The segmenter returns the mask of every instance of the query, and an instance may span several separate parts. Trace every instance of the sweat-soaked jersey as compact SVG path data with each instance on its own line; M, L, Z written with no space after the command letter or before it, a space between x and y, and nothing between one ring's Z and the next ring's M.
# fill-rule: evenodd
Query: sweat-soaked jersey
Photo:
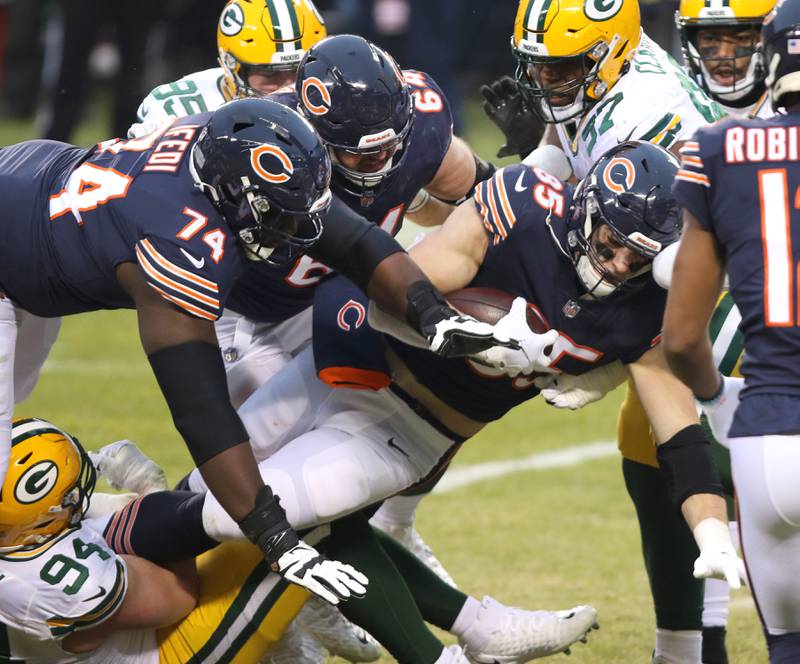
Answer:
M745 385L730 433L732 437L796 432L800 430L800 341L798 326L797 264L800 259L800 216L794 203L800 180L800 115L776 115L769 119L738 120L730 119L702 129L682 149L682 166L677 175L674 189L677 199L698 221L702 228L714 234L724 249L730 291L741 315L740 328L744 335L745 352L741 367Z
M30 141L0 149L0 193L5 205L0 220L0 289L21 307L39 316L50 317L102 309L133 308L133 301L116 280L115 269L122 262L137 263L151 288L192 316L214 320L222 314L223 302L242 267L242 254L225 222L206 195L196 187L188 168L191 149L210 114L187 117L142 138L128 141L110 140L88 150L50 141Z

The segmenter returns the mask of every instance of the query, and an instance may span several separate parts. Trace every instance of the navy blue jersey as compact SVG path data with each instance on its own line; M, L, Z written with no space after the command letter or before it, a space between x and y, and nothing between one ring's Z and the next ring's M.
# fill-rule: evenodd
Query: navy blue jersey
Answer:
M343 176L335 171L331 186L332 192L357 213L395 236L400 230L405 212L415 195L433 179L450 145L452 134L452 116L444 95L434 81L423 72L405 71L405 76L414 93L415 104L414 119L411 132L404 148L406 152L403 166L381 183L377 197L361 197L350 193L344 188ZM277 267L256 263L248 264L244 275L233 290L227 304L230 309L259 322L281 322L303 310L312 304L314 287L333 270L313 258L313 249L290 265ZM297 98L293 92L275 94L270 97L292 108L298 108Z
M88 150L50 141L31 141L0 149L0 194L4 207L0 222L0 288L21 307L40 316L57 316L100 309L133 308L133 302L116 280L115 269L121 262L137 262L150 286L190 315L213 320L221 314L223 301L241 268L241 253L225 223L204 193L197 189L188 171L189 151L210 114L185 117L168 127L137 140L106 142Z
M658 341L667 293L651 281L638 291L616 293L602 300L582 299L583 290L569 257L565 255L566 237L575 222L570 220L572 188L537 168L532 168L519 164L502 169L476 189L475 204L483 220L490 242L483 264L469 286L500 289L521 297L537 307L550 326L560 331L554 367L568 374L580 374L613 361L634 362ZM530 376L509 378L498 371L464 359L443 359L425 350L409 346L387 336L387 341L421 383L454 409L475 420L488 422L499 418L516 405L539 394ZM333 367L346 376L341 370L351 360L332 355L333 349L346 356L346 343L334 344L331 337L350 335L361 349L368 347L362 326L355 326L357 307L348 304L353 292L343 287L338 308L327 296L318 311L328 311L327 329L322 330L315 302L315 354L318 372ZM365 353L359 350L352 364L363 373ZM377 363L372 369L379 373L383 368Z
M800 301L798 297L800 249L800 214L798 207L800 184L800 118L796 115L778 115L770 119L728 120L699 130L691 142L684 145L682 167L677 176L674 189L679 202L689 210L703 228L713 233L724 249L731 294L742 316L740 327L744 335L745 353L741 368L745 384L730 436L743 436L800 431Z

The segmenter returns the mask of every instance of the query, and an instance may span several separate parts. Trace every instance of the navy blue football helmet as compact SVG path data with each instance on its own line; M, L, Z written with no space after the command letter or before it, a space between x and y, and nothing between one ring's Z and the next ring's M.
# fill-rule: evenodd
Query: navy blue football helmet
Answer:
M192 174L197 184L212 200L243 245L248 258L279 264L295 258L318 240L322 230L322 218L330 202L331 165L327 151L309 123L294 111L271 100L251 98L231 101L221 106L214 112L193 148L191 164Z
M797 2L779 0L776 6L766 17L762 25L762 65L766 78L765 82L770 92L772 104L775 110L800 102L800 8ZM786 101L789 93L796 93L791 100Z
M391 174L400 168L407 152L404 147L413 123L414 107L411 93L396 62L384 51L361 37L350 35L338 35L324 39L310 48L299 66L296 87L300 108L331 150L335 179L347 191L358 196L375 195L377 187ZM363 172L347 168L338 160L335 149L358 155L378 154L389 151L393 153L386 165L377 172Z
M579 225L568 233L569 250L578 275L589 295L600 299L615 292L644 286L650 276L652 259L663 249L679 239L681 231L681 210L671 191L673 180L680 163L670 152L652 143L641 141L628 141L614 147L599 158L576 189L573 206L573 221ZM642 257L641 266L621 281L602 266L612 257L614 247L624 246ZM601 241L597 231L602 227L608 227L602 233L605 239Z

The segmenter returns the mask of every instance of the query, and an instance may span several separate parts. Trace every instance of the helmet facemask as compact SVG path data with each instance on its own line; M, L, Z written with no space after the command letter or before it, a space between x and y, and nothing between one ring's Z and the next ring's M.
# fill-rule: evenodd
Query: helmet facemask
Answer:
M639 243L627 236L604 216L592 186L591 184L576 191L576 214L583 217L582 227L569 232L568 241L574 266L588 297L595 299L602 299L614 293L630 292L645 285L652 266L652 260L659 250L647 250ZM613 259L616 251L623 247L628 249L642 259L640 267L635 266L626 277L620 278L603 265Z
M575 56L559 57L537 56L514 49L514 54L517 61L515 76L519 90L529 107L546 123L562 123L582 116L591 105L606 93L608 87L599 78L600 70L615 44L616 40L610 45L600 41L586 52ZM549 86L542 76L543 68L556 69L578 72L577 76L555 86Z
M687 62L703 88L714 98L723 103L731 104L750 95L761 81L758 71L758 44L761 18L750 21L720 22L703 24L689 23L679 18L678 21L684 53ZM722 41L733 42L733 52L729 55L719 56ZM732 78L730 83L719 82L715 77L714 73ZM719 35L722 30L733 31L733 35ZM750 58L746 66L739 61L745 58Z

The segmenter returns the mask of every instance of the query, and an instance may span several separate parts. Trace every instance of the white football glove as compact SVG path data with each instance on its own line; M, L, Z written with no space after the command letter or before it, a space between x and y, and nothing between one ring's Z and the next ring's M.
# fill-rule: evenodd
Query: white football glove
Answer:
M728 435L739 400L739 394L744 385L744 378L721 376L722 384L722 390L719 396L709 401L696 400L702 411L706 416L710 428L715 439L722 445L727 448L729 447Z
M692 531L701 553L695 561L693 574L695 578L719 578L727 581L730 588L737 589L747 581L744 563L739 557L731 540L728 524L716 518L710 517L701 521Z
M553 345L559 335L557 330L552 329L540 334L531 331L527 322L527 303L522 297L514 298L510 311L494 325L495 336L518 342L518 348L495 346L472 356L475 360L483 364L500 369L508 376L513 377L534 372L551 372L550 364Z
M142 495L169 489L165 474L162 468L138 449L135 443L128 440L120 440L102 447L96 452L88 452L89 456L99 473L105 477L111 487L117 490L123 490Z
M540 389L540 393L547 403L557 408L575 410L601 399L608 393L623 383L628 377L628 371L620 361L616 361L577 376L565 374L552 374L538 377L534 379L534 385Z
M497 346L518 348L519 344L498 328L503 319L495 325L478 321L470 316L459 314L442 320L435 324L433 334L428 338L430 350L438 355L445 357L456 357L471 356Z
M351 597L362 598L366 593L367 577L348 564L326 558L315 549L302 541L281 555L272 569L288 581L305 588L314 594L334 605Z

